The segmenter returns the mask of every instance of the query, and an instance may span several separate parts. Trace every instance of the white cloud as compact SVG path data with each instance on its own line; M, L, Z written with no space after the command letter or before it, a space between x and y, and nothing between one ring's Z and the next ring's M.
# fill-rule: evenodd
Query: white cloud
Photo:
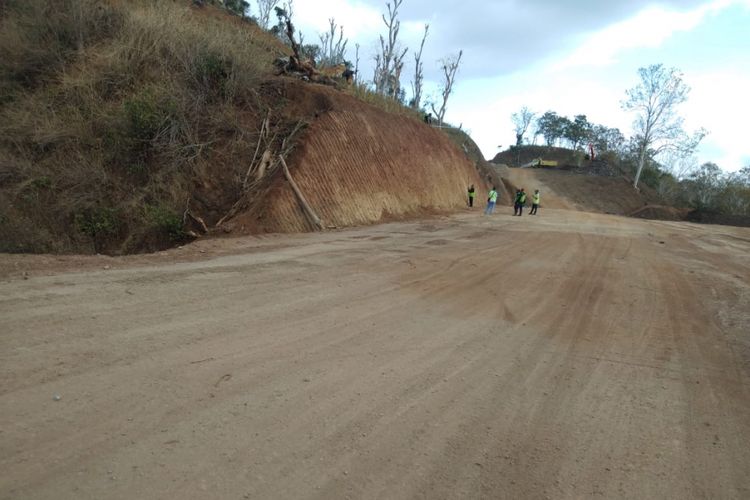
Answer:
M716 0L689 11L684 12L669 10L659 6L647 8L631 18L612 25L588 36L584 42L568 56L551 68L554 73L584 66L606 66L614 63L621 52L638 48L655 48L679 32L690 31L700 24L708 15L716 13L729 6L738 2L734 0Z
M750 101L745 97L750 87L750 74L731 69L722 71L685 76L692 88L689 100L681 107L687 129L707 128L709 135L705 140L705 146L698 151L699 162L713 161L725 170L734 171L745 166L750 155L750 142L746 125L747 120L750 115ZM706 156L712 151L719 151L719 156Z
M302 1L294 4L294 21L308 40L317 42L319 33L323 33L329 29L329 18L334 17L337 24L344 27L344 36L353 40L357 39L374 38L381 29L383 25L380 11L362 2L342 0L318 0L316 1Z
M432 25L424 60L427 67L454 47L466 47L465 61L448 107L447 120L468 129L487 157L493 157L499 145L508 146L515 140L509 115L525 105L539 112L553 110L563 115L586 114L590 121L619 128L628 136L633 116L619 109L625 90L636 84L638 67L656 61L680 65L685 72L685 80L694 90L681 111L688 129L707 128L710 133L699 153L699 161L714 161L727 170L739 169L750 155L747 138L742 134L742 119L750 115L750 101L744 98L750 85L750 73L743 62L746 57L741 48L719 52L710 50L716 40L701 39L688 32L712 25L712 33L721 33L720 25L711 22L732 22L728 7L735 6L750 8L750 0L707 0L696 7L696 1L659 2L660 7L650 7L597 31L573 35L579 23L588 27L602 26L594 18L578 23L580 12L565 22L574 27L564 33L543 33L543 37L554 37L554 45L534 44L526 39L520 46L507 40L519 40L512 27L528 31L523 22L526 7L512 6L503 15L489 8L485 12L494 14L480 21L499 29L481 37L476 22L464 23L459 15L450 17L449 30L439 29L438 22L445 14L437 1L428 5L425 0L420 8L412 9L411 16L402 19L401 40L413 51L421 39L424 21ZM328 19L333 15L349 39L349 58L353 59L354 42L360 41L361 70L366 78L372 55L376 52L378 35L386 31L381 16L385 9L385 0L295 0L295 20L309 42L317 42L317 34L328 29ZM701 55L716 54L713 59L705 61L685 59L696 43L702 43ZM435 95L439 81L426 81L427 95ZM732 11L738 23L748 18L740 9ZM620 15L626 15L648 2L643 1ZM481 64L471 66L472 57L479 57ZM730 39L724 39L722 47L732 47ZM532 10L537 17L547 11ZM408 88L410 75L402 83ZM560 54L567 47L573 47L569 52Z

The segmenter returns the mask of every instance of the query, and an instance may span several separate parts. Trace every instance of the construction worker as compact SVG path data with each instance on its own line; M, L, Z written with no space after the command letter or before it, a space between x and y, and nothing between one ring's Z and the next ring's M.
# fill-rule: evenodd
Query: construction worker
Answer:
M484 212L485 215L491 215L494 211L498 196L498 192L496 190L495 186L493 186L488 195L487 206Z
M522 211L525 204L526 198L526 194L524 188L519 189L521 190L517 190L515 199L514 204L514 215L522 216Z
M470 208L473 207L473 204L475 196L475 188L473 184L468 188L468 205Z
M538 189L537 188L532 196L532 206L529 215L536 215L539 206L540 200L540 194Z

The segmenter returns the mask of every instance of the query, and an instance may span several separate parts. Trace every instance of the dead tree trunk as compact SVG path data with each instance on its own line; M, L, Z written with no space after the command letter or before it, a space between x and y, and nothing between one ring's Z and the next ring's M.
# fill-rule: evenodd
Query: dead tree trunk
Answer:
M393 7L387 2L388 16L382 16L383 21L388 29L388 41L381 34L380 39L381 52L376 57L376 72L374 82L376 93L385 94L389 91L389 85L394 67L394 60L397 56L395 53L397 44L397 40L400 27L400 22L397 18L399 8L403 0L394 0Z
M323 225L320 219L311 207L300 190L296 183L291 176L287 165L283 156L279 156L285 177L290 184L297 198L310 221L319 229L323 230Z
M420 106L424 79L423 68L423 64L421 60L423 51L429 28L429 24L425 24L423 38L420 45L419 52L415 53L415 76L412 85L413 98L411 104L411 108L418 110Z
M435 108L434 104L431 104L431 108L438 119L439 126L442 126L447 107L448 98L452 92L452 88L454 83L457 70L459 66L462 55L462 49L457 56L443 59L442 67L445 79L441 95L442 97L442 103L439 111Z

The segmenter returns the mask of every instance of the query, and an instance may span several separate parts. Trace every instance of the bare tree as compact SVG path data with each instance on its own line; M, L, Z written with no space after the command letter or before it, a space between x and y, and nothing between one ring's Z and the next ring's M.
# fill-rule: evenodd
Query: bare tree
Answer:
M355 45L355 63L354 74L353 78L355 83L358 83L359 77L358 78L359 72L359 64L360 60L359 53L360 46L358 42Z
M257 17L259 25L264 29L269 29L269 26L271 15L275 8L279 5L279 0L257 0L258 13L258 17Z
M321 48L320 61L323 66L334 66L343 63L345 59L346 46L349 40L344 39L343 26L339 26L338 38L336 37L337 27L334 18L329 18L329 31L319 36L321 43Z
M424 76L423 71L423 64L421 60L424 46L428 34L429 24L424 24L424 34L420 46L419 51L414 54L415 58L415 75L412 84L412 89L413 97L411 103L411 107L418 110L420 106L423 87Z
M516 137L516 146L522 145L523 141L523 137L535 117L536 113L528 109L525 105L521 110L512 114L511 119L513 124Z
M380 43L380 51L375 57L375 66L374 81L375 91L381 94L397 97L400 92L400 74L403 67L403 59L408 49L398 50L398 35L400 28L400 22L397 17L399 8L404 0L394 0L393 7L390 3L386 3L388 13L388 17L382 14L382 18L388 30L388 36L387 40L381 35L379 39Z
M442 104L439 110L436 109L434 103L431 104L431 108L438 120L439 125L442 125L444 117L446 112L448 99L452 91L453 85L455 81L455 77L459 66L463 51L461 49L457 56L451 56L446 58L441 61L441 65L444 77L444 82L441 89Z
M675 68L665 68L661 63L638 69L641 82L626 92L627 99L621 103L624 110L637 112L634 126L638 151L638 165L633 184L636 189L648 155L655 156L667 151L688 156L694 152L700 142L706 134L705 130L701 130L690 136L683 130L683 120L677 113L677 106L687 100L690 89L682 80L682 74Z

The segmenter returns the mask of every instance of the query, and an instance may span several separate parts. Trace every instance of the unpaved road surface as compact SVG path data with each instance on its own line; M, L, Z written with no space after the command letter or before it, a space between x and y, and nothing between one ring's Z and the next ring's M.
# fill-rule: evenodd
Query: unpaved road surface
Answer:
M630 219L566 211L541 210L541 217L480 216L479 211L454 217L321 234L205 241L163 254L128 258L0 256L0 499L322 498L750 498L750 230Z

